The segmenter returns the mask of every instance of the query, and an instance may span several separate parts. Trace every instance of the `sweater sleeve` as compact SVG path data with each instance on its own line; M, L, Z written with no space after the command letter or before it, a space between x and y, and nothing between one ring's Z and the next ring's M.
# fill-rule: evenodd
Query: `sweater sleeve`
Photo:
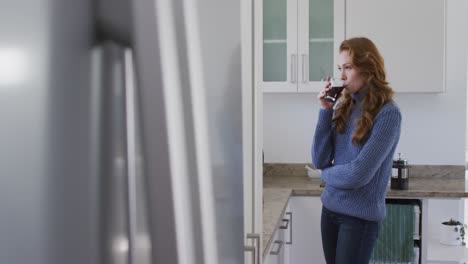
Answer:
M333 109L320 109L318 121L316 127L315 134L313 140L311 152L312 162L315 168L319 169L323 169L330 166L334 157L333 131L332 124Z
M385 159L390 153L392 149L399 139L401 126L401 114L397 108L383 112L378 115L370 132L369 138L356 158L349 163L337 165L327 168L322 171L322 179L328 184L336 188L345 189L355 189L363 186L370 182Z

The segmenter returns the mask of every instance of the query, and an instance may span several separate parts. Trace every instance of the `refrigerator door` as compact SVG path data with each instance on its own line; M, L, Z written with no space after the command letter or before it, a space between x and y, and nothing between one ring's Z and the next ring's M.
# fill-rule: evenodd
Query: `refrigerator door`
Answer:
M147 182L149 222L153 263L201 263L206 264L243 262L243 199L242 176L242 115L240 53L240 3L221 2L202 0L149 0L132 2L134 41L137 83L140 103L144 162L144 174Z
M95 148L91 143L90 70L90 49L94 38L92 1L13 0L2 2L0 10L0 111L1 128L0 133L0 231L0 263L17 264L31 263L40 264L97 264L97 230L95 176L92 166L92 158Z

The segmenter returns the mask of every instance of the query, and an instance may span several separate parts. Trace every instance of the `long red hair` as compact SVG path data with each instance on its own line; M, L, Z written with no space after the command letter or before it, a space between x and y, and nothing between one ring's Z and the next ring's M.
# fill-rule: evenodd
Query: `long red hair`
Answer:
M352 63L357 70L364 81L364 86L359 90L366 94L362 100L361 107L362 115L357 119L356 128L352 138L352 142L361 144L373 124L374 118L383 106L387 103L393 100L393 91L386 79L384 60L374 43L370 40L363 37L346 39L342 42L339 49L340 53L344 51L348 51ZM335 111L335 115L333 120L337 133L343 133L347 122L354 104L350 94L345 93L340 103Z

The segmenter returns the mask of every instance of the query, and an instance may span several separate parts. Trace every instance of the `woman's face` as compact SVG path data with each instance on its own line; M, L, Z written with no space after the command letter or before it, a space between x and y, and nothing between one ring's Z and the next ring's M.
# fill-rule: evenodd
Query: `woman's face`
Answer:
M344 51L340 52L339 56L339 60L338 69L340 73L341 78L344 82L344 86L348 93L352 94L360 90L364 86L364 81L360 75L356 68L352 63L351 58L348 51Z

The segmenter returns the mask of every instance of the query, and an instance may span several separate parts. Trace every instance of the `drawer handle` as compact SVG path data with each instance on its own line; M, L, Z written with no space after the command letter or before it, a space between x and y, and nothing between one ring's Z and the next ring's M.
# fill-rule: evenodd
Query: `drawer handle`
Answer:
M284 242L280 240L276 240L275 239L274 244L278 244L278 247L276 251L271 250L273 251L270 251L271 256L272 255L279 255L279 254L284 243Z
M282 220L285 224L281 226L280 225L280 229L288 229L290 220L288 219L284 219Z
M289 230L290 232L290 240L289 242L285 242L287 243L285 244L292 245L293 241L293 230L292 232L293 226L293 216L292 212L287 212L286 215L289 215L289 221L291 225Z

